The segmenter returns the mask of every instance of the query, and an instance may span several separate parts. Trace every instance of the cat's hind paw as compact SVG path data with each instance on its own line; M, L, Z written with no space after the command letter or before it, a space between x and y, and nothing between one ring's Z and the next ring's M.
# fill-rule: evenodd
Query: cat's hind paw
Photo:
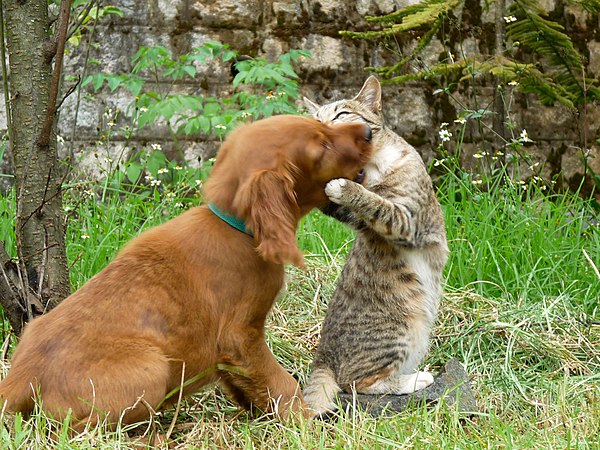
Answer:
M424 389L429 386L434 382L434 378L432 374L428 372L417 372L410 375L400 375L390 380L384 385L374 390L371 386L371 392L364 392L367 393L389 393L399 395L411 394L414 392ZM384 386L385 390L382 389Z
M414 383L414 391L418 391L423 389L429 386L434 383L434 378L432 374L428 372L417 372Z
M341 178L334 179L329 181L325 187L325 192L328 197L331 201L335 203L340 204L343 193L346 186L349 180Z

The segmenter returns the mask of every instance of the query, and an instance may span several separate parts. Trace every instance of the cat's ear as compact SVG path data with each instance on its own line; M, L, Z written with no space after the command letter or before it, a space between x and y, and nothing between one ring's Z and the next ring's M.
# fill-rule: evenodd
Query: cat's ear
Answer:
M354 100L366 106L372 110L376 114L380 114L382 110L381 97L381 86L379 82L376 77L370 76L365 82L361 90L358 94L353 100Z
M303 97L303 100L309 114L315 114L316 112L320 107L321 106L313 102L306 97Z

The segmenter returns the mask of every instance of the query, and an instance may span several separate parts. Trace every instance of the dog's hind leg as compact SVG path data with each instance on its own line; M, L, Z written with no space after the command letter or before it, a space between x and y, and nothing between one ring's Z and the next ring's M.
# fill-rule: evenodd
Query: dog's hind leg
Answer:
M91 425L106 419L111 425L121 421L126 424L148 420L154 411L160 404L167 393L170 370L169 360L157 347L143 340L121 339L110 338L110 342L103 342L100 337L95 354L90 359L78 361L80 368L73 368L70 372L57 367L47 371L40 386L40 393L45 410L55 417L63 417L71 407L73 419L82 426ZM77 356L73 355L72 363L77 362Z

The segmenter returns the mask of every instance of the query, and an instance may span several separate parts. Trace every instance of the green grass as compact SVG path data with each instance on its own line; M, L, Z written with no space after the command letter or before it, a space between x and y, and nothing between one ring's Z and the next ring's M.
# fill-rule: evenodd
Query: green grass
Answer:
M332 421L286 424L270 419L249 417L212 387L185 401L175 419L173 410L162 411L148 428L164 435L175 420L170 442L176 448L337 448L342 449L405 448L561 448L600 449L600 279L596 271L600 260L600 231L595 210L574 193L548 196L538 188L499 183L487 193L471 183L470 175L447 173L439 179L438 194L445 212L451 256L447 267L447 286L426 367L434 371L452 356L460 360L469 374L481 413L467 418L443 402L430 409L420 404L408 411L375 419L360 411L346 411ZM199 175L190 170L156 188L136 187L133 191L122 184L97 186L73 185L65 197L70 216L67 236L72 282L76 288L106 265L123 244L147 228L171 218L198 200L194 181ZM315 211L305 218L299 231L299 243L306 252L307 270L289 268L290 280L287 294L277 302L269 319L267 339L279 361L303 384L318 341L320 325L353 236L350 230ZM128 439L124 432L109 432L101 426L75 437L61 432L62 424L52 424L59 434L53 441L47 436L51 421L39 412L27 421L2 414L0 448L135 448L143 444ZM0 198L1 238L11 242L14 198Z

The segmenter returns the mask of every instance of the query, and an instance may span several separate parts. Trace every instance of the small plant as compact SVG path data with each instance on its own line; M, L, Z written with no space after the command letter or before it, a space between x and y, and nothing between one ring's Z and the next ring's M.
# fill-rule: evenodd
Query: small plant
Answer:
M111 91L122 89L130 92L135 98L129 111L138 128L155 125L159 121L165 121L175 133L215 135L220 138L235 125L250 118L257 119L283 113L297 113L298 109L294 101L299 97L298 76L294 70L292 63L302 56L309 57L309 51L293 50L279 57L277 62L269 63L262 57L235 62L239 54L227 45L216 41L209 41L188 53L175 58L167 48L161 46L141 47L132 60L133 66L131 73L118 75L102 73L91 75L84 80L83 85L91 85L96 92L106 84ZM230 97L216 97L197 95L174 94L169 91L175 82L184 79L195 79L199 67L219 63L235 64L237 73L232 83L236 91ZM154 79L154 86L145 79ZM170 82L165 89L163 81Z

